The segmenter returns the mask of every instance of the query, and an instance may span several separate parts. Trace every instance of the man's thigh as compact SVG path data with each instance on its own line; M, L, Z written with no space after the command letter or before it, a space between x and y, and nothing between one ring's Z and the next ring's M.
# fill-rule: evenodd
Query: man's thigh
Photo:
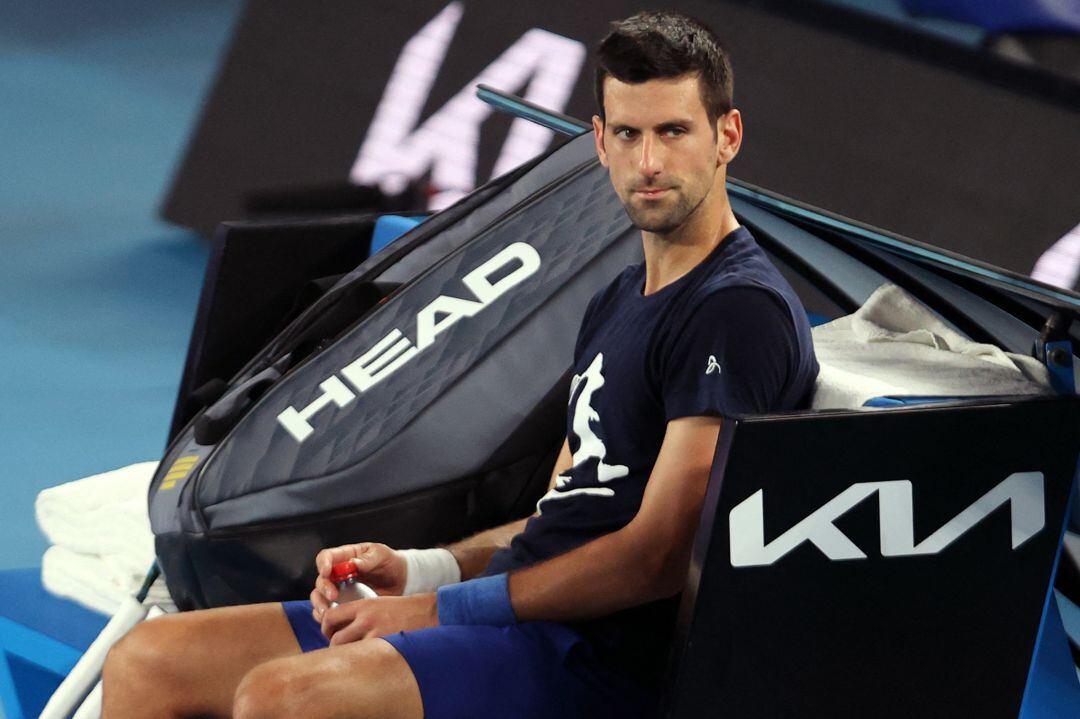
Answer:
M106 665L104 695L107 715L125 716L129 703L140 704L149 696L183 714L230 715L235 691L242 678L257 665L274 659L298 655L302 652L279 603L272 603L194 611L164 616L138 625L113 649Z
M232 716L236 719L282 719L300 717L311 719L421 719L425 716L418 685L410 667L399 653L383 639L365 639L357 642L314 650L302 655L273 660L257 666L244 677L236 693Z
M306 707L310 716L401 717L432 719L570 719L576 717L592 719L651 717L656 704L656 695L601 667L580 635L568 626L550 622L528 622L509 626L437 626L329 648L314 640L300 642L310 650L302 656L272 663L256 670L253 678L265 679L263 691L249 694L305 696L306 700L289 709ZM290 607L290 618L297 636L313 635L316 625L305 602Z

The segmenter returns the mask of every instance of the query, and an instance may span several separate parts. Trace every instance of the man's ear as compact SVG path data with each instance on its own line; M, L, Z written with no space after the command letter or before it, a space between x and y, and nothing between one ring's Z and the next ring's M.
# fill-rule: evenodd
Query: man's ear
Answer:
M600 162L604 167L608 167L608 160L606 155L606 151L604 143L604 121L597 115L592 116L592 123L596 148L597 154Z
M743 136L743 127L740 110L732 109L717 119L717 136L718 140L717 155L717 166L726 165L734 160L740 149Z

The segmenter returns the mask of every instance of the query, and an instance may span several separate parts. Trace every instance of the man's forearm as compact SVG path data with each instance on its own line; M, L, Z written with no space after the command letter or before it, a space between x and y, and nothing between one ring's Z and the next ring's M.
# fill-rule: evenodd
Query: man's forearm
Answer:
M459 565L462 580L470 579L476 576L486 567L492 556L498 549L508 546L513 538L523 530L528 518L524 518L507 524L484 531L446 547L453 554Z

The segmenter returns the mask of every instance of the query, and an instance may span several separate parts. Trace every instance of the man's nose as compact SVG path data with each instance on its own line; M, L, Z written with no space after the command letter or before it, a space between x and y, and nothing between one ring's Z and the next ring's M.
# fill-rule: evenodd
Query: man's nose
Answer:
M651 178L657 176L663 170L663 149L650 134L645 134L642 140L641 149L641 154L639 160L639 172L645 177Z

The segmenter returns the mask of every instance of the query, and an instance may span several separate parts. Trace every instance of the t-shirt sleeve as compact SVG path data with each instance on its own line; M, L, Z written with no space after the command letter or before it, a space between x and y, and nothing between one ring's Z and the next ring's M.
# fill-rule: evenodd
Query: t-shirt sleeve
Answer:
M797 352L797 340L794 324L784 302L768 290L751 287L731 287L712 292L690 315L672 340L661 369L661 388L666 421L689 416L709 416L763 413L776 408L788 379L791 363Z

